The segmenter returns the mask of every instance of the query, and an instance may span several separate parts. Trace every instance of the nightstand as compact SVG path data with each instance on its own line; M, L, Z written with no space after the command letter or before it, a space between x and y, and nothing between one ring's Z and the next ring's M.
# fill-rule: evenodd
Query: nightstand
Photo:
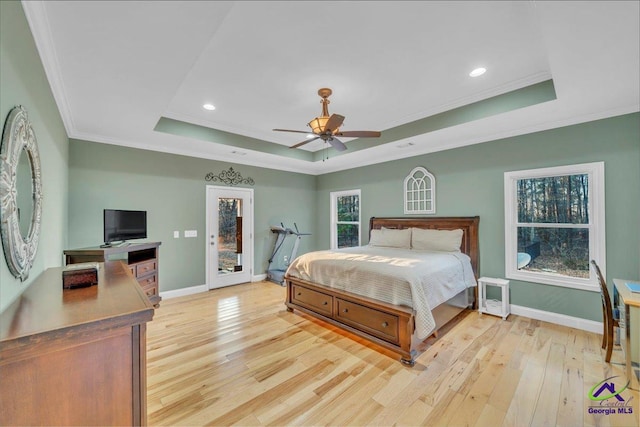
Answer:
M510 313L509 296L509 280L486 277L481 277L478 281L478 309L479 313L485 313L502 317L504 321ZM486 286L496 286L501 288L501 301L493 300L487 300L486 295Z

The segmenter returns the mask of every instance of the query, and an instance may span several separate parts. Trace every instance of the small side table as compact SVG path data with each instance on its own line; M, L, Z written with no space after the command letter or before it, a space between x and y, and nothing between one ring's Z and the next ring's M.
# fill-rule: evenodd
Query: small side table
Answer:
M479 313L485 313L502 317L504 321L510 313L509 296L509 280L486 277L481 277L478 281L478 294L479 298L478 305L478 309ZM501 304L492 300L487 301L486 294L486 285L493 286L497 286L501 288Z

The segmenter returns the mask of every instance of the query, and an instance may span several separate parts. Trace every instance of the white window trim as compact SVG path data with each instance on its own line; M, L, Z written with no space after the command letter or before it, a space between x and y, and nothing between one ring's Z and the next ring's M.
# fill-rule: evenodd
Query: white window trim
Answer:
M361 217L361 189L355 189L353 190L347 190L334 192L330 192L330 210L331 208L330 217L330 249L338 249L337 238L337 227L338 223L347 224L358 224L358 246L361 245L362 232ZM343 196L349 196L352 195L358 195L358 222L352 221L349 222L343 221L338 222L337 217L337 198Z
M435 204L436 200L436 183L434 175L429 172L426 168L418 166L414 168L404 180L403 184L404 204L404 214L435 214L436 210ZM409 191L406 187L410 180L417 180L413 177L417 172L421 172L424 176L430 180L430 185L424 192L424 199L425 207L428 200L431 204L431 209L421 210L414 210L409 208L409 202L408 197ZM426 196L430 193L430 197ZM412 201L416 201L415 197Z
M505 274L507 278L531 282L584 290L596 292L600 291L597 278L590 267L588 279L568 277L549 273L524 271L517 269L517 257L512 255L517 254L517 227L527 224L519 224L517 220L517 181L524 178L533 178L582 174L587 174L589 178L589 212L590 224L585 224L585 228L589 228L589 250L590 260L595 259L606 278L605 198L604 189L604 162L594 162L581 164L508 172L504 172L505 222ZM550 227L562 227L562 224L544 224Z

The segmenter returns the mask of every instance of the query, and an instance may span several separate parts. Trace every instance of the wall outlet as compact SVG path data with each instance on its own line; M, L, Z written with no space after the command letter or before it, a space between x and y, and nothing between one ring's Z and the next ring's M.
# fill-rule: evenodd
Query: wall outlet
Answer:
M173 237L175 238L179 238L180 236L180 235L179 231L174 231L173 233Z
M197 230L185 230L184 233L184 237L186 238L197 237Z

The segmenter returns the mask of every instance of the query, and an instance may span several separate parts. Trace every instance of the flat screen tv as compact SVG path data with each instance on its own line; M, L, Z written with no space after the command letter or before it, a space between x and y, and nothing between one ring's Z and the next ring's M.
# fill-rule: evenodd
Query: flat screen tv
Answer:
M104 240L105 244L135 239L147 238L147 234L146 211L104 209Z

